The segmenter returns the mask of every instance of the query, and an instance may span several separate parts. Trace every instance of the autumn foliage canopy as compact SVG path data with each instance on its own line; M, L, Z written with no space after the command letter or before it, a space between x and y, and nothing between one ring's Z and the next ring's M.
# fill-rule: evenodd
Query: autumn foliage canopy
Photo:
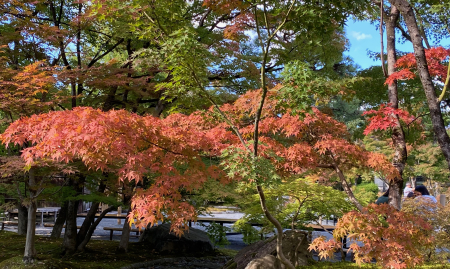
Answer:
M28 166L38 165L41 160L49 160L66 163L79 159L90 169L112 172L118 175L119 179L138 182L145 176L151 174L154 181L150 188L137 191L132 204L133 211L130 216L139 220L137 225L156 224L166 218L172 221L174 231L181 232L188 220L196 218L194 207L182 196L181 191L190 191L200 188L208 178L220 180L225 183L232 178L243 180L264 182L313 170L320 171L323 167L343 170L358 166L377 170L383 172L388 176L395 176L395 170L383 155L368 152L349 141L345 125L316 109L302 116L290 114L282 109L276 97L278 92L276 88L270 92L260 127L260 164L251 163L243 145L226 122L217 124L218 115L211 110L206 112L197 112L190 115L174 114L162 119L151 116L142 116L122 110L114 110L106 112L86 107L78 107L71 110L51 112L20 119L9 126L1 137L4 144L12 143L22 145L27 141L31 146L23 149L22 156ZM222 111L241 133L243 137L249 144L253 130L252 115L256 109L261 91L251 91L241 97L233 104L226 104L221 107ZM213 165L207 166L201 159L206 156L222 157L223 161L221 167ZM254 166L262 165L272 173L247 173L254 170Z

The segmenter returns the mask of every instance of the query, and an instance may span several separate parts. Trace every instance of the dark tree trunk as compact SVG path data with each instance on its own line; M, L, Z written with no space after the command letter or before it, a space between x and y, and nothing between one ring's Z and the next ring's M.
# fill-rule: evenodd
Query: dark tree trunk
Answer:
M18 234L21 235L26 235L27 233L28 211L27 207L24 206L20 204L17 205L18 211Z
M36 203L36 198L37 194L35 172L33 167L29 171L29 178L28 182L30 202L28 206L28 214L27 231L26 238L24 255L23 260L25 264L29 264L33 263L36 257L35 240L36 216L36 212L37 208Z
M117 251L119 253L127 253L128 251L128 246L131 229L130 225L129 224L128 218L127 218L124 223L122 232L121 239L118 246ZM128 212L129 214L131 210L128 210Z
M76 221L79 201L69 200L68 203L68 207L66 221L66 225L63 244L63 254L71 254L75 252L77 248L77 223ZM72 180L69 181L69 185L73 186L77 194L81 194L83 188L84 178L81 174L80 176L76 181Z
M64 224L66 221L68 210L68 201L65 201L62 206L58 216L55 222L55 224L52 230L52 232L50 236L52 238L60 238Z
M102 212L98 218L93 222L88 231L82 242L80 243L79 244L77 248L78 251L84 251L85 247L90 240L91 237L96 228L105 215L111 211L116 207L112 206Z
M350 186L348 184L344 174L343 173L333 159L333 167L339 178L341 182L343 188L347 195L350 200L361 213L363 211L363 207L362 206L356 198L353 193Z
M433 83L429 71L426 59L421 33L416 20L413 9L407 0L389 0L391 4L398 8L403 16L412 42L419 75L427 100L434 132L441 149L446 160L450 170L450 139L446 131L445 125L440 108L440 103L437 97Z
M403 129L400 123L399 117L396 115L391 115L395 122L395 125L392 129L392 134L391 136L394 147L394 156L392 161L400 175L389 182L389 204L400 210L403 184L403 172L406 164L407 156L407 151L405 137ZM400 12L395 6L391 6L390 14L386 19L387 51L388 73L387 71L388 76L392 75L395 71L396 58L395 41L395 28L399 18ZM388 86L388 91L389 103L392 108L398 109L398 97L397 80Z
M153 113L153 116L156 117L160 117L162 113L165 108L165 101L161 99L159 99L155 107L155 109Z
M117 87L111 87L111 88L108 93L105 100L104 104L102 108L102 111L108 111L114 108L114 107L117 102L116 98Z
M95 216L98 210L98 208L100 204L99 202L96 202L92 204L90 209L86 216L78 233L77 238L77 242L78 246L81 242L83 242L86 237L88 233L89 229L94 222L95 220ZM104 183L105 182L100 182L100 184L98 188L98 192L101 193L105 192L106 186Z
M63 244L64 254L72 254L76 251L77 243L77 230L76 219L77 215L78 201L75 201L71 200L69 201L68 202L68 208L66 221L66 225Z
M123 226L123 229L120 242L118 247L117 250L118 253L127 253L128 251L128 246L131 228L129 224L129 221L127 217ZM131 197L133 196L125 194L124 195L124 199L123 203L126 205L130 205ZM131 206L127 212L128 213L127 215L131 212ZM124 188L124 193L125 191L126 185Z

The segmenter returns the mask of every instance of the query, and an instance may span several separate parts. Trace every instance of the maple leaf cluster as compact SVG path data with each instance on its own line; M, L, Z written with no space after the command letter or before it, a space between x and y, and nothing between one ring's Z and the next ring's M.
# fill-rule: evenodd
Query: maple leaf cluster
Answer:
M337 241L333 239L329 240L327 240L325 236L320 236L313 240L313 241L308 248L309 251L314 251L318 252L318 255L320 259L325 259L330 258L331 260L334 256L334 253L341 248L342 248L342 243Z
M349 249L355 254L355 260L357 264L368 263L375 259L377 263L386 268L406 268L413 267L424 262L426 254L422 250L431 247L434 239L429 235L432 227L428 222L414 214L406 212L399 211L387 204L375 205L377 204L371 204L362 212L353 211L346 214L339 220L336 228L333 234L334 238L328 242L322 238L314 239L311 249L317 250L322 257L329 257L331 251L336 250L336 241L340 241L345 236L351 240L355 240L351 245ZM358 245L356 241L362 242L362 246Z
M311 112L300 115L294 114L279 105L279 90L281 86L278 86L268 92L266 100L259 125L259 136L260 142L258 151L261 156L271 161L280 177L294 174L298 174L323 167L333 168L350 169L354 167L377 170L389 178L398 176L398 172L384 155L372 153L351 142L346 126L316 108L312 108ZM240 133L247 143L253 138L254 128L254 116L259 105L261 90L248 91L232 104L225 104L220 108ZM213 116L213 108L210 114L200 118L197 113L192 115L199 121L195 126L203 126L208 136L214 139L219 138L214 144L218 145L225 143L222 148L229 146L245 151L244 147L225 121L218 123ZM240 155L239 160L231 161L243 163L245 158ZM214 134L221 133L224 140Z
M0 98L2 101L0 104L0 109L5 112L11 115L29 115L42 111L46 111L54 104L61 101L64 97L56 95L54 99L47 101L45 97L53 87L55 83L54 69L49 67L44 61L38 61L33 63L22 68L12 69L8 67L7 59L0 57ZM0 53L3 53L3 47L0 47Z
M430 236L431 226L428 222L414 214L400 211L398 211L388 204L380 204L382 205L371 204L362 212L353 211L346 214L340 219L333 233L334 240L326 241L322 238L315 239L310 248L319 252L320 257L329 257L336 248L338 246L336 242L341 240L345 235L350 240L354 240L349 249L355 254L355 260L357 264L368 263L375 259L378 264L385 268L409 268L424 262L426 254L422 250L431 246L434 239ZM356 241L362 242L362 246L356 243Z
M442 47L433 47L435 48L426 49L425 51L427 62L428 68L430 75L436 79L440 80L441 82L445 82L447 75L447 66L444 65L443 62L450 54L450 49L446 49ZM417 66L415 57L413 53L409 53L397 59L396 66L399 70L395 72L388 77L385 82L386 85L390 85L397 80L405 80L412 79L416 77L416 72Z
M378 110L371 110L363 112L363 115L370 115L369 120L368 118L369 123L364 131L364 135L368 135L370 133L374 131L381 130L388 130L396 126L397 122L396 117L398 117L404 124L408 125L414 122L418 126L420 123L420 121L406 111L402 109L397 109L390 106L390 104L384 105L386 104L381 104Z

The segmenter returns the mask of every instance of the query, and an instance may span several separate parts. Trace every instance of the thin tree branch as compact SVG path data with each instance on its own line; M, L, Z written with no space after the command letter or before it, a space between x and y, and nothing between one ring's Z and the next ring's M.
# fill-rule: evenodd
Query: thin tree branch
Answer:
M427 113L425 113L418 116L411 121L411 122L407 124L407 128L408 127L414 122L418 119L422 117L431 114L429 112Z
M266 5L266 1L264 1L263 4L263 9L264 19L268 35L270 36L270 30L268 22L267 14Z
M450 78L450 62L449 62L447 70L447 75L445 83L442 91L438 99L438 103L442 101L446 92L446 90L447 90Z
M192 73L194 79L198 87L203 93L206 97L213 105L218 112L224 119L226 122L232 129L235 132L243 146L246 148L249 153L251 153L250 149L243 138L238 129L225 114L220 108L219 106L205 89L200 81L197 76L194 69L189 65L188 66Z
M101 59L112 51L118 46L126 39L122 38L117 42L117 43L107 50L102 54L97 57L94 57L88 65L88 67L92 67L97 61Z
M381 8L380 17L380 31L381 49L380 57L381 59L381 64L383 72L385 78L389 77L388 76L385 65L384 58L384 50L383 31L383 14L384 12L383 7L383 3L384 1L382 0L380 4L380 10Z
M400 25L400 23L397 23L396 28L399 29L403 37L409 41L412 42L412 40L410 36L407 32L403 27L403 26Z

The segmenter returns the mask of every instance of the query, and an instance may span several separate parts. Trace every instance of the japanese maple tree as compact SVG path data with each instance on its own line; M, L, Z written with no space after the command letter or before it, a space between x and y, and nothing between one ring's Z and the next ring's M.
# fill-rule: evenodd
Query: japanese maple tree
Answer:
M80 107L69 111L60 111L23 118L13 123L2 135L2 139L5 144L11 143L20 144L30 142L33 146L24 149L22 155L29 167L33 167L43 160L52 160L58 162L67 162L75 160L82 160L85 165L91 169L97 170L110 171L118 174L120 180L142 180L143 175L150 172L158 174L153 185L149 189L138 191L132 205L134 209L130 219L137 218L139 221L138 226L143 226L147 223L155 224L160 220L167 218L173 223L172 228L175 233L179 233L186 228L186 222L194 217L194 207L182 199L180 189L191 190L197 188L209 177L218 178L220 174L214 166L206 167L200 158L200 153L216 150L214 145L200 133L178 126L183 117L181 115L175 121L174 116L162 120L153 116L143 117L122 110L105 112L89 108ZM183 164L188 165L188 169L182 169Z
M395 210L392 206L386 204L378 205L372 204L365 208L365 212L349 212L340 219L333 234L334 239L330 240L326 240L320 237L314 240L309 249L314 250L319 252L319 256L325 258L332 257L336 249L342 247L341 241L344 236L351 240L355 240L349 247L353 252L355 256L355 261L359 264L368 263L375 259L377 263L385 268L406 268L415 266L424 262L426 258L426 254L422 250L433 246L433 239L431 236L431 225L425 220L410 212L404 212ZM361 246L355 241L361 241L363 246Z

